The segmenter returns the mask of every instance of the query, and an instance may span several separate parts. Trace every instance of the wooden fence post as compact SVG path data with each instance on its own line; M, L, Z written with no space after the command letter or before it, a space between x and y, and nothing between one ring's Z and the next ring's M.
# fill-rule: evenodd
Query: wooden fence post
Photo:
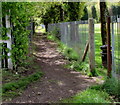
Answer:
M89 65L90 71L93 76L95 75L95 55L94 46L95 48L94 39L94 22L93 18L89 18L88 22L89 24Z

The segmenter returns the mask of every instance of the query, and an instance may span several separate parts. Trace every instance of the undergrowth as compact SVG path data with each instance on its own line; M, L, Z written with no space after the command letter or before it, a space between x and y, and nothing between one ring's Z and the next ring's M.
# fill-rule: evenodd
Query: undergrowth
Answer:
M19 91L19 92L24 89L31 83L38 80L43 74L42 72L37 72L33 74L28 76L29 77L25 77L21 79L16 81L17 82L13 82L5 83L2 87L2 95L4 98L11 97L13 98L14 97L17 95L18 95L20 94L15 92L18 91Z
M72 105L72 103L79 103L79 104L83 103L87 103L91 104L100 103L98 104L102 103L106 104L107 103L115 103L120 104L120 80L119 80L116 78L112 77L112 78L105 79L107 80L102 84L90 86L90 87L82 92L79 93L74 96L71 96L73 97L60 101L63 103L70 103Z
M112 96L112 97L115 101L120 102L120 80L119 80L116 78L113 77L111 78L106 79L106 80L103 84L99 85L92 86L89 88L101 91L105 91L106 92L111 96Z
M2 79L3 77L2 82L3 82L2 87L2 93L0 93L2 96L2 100L4 101L13 99L16 96L21 95L23 91L24 91L26 87L30 85L32 83L40 79L40 76L41 78L43 74L44 73L40 72L40 66L35 62L33 61L35 61L35 57L33 55L29 55L27 61L26 59L26 63L20 67L17 68L17 70L2 70Z
M78 103L80 104L85 103L91 104L100 103L111 103L111 99L110 101L109 96L106 92L102 91L100 91L93 89L86 89L85 91L81 92L74 96L68 99L63 100L62 103L70 103L68 104L73 105L73 103Z

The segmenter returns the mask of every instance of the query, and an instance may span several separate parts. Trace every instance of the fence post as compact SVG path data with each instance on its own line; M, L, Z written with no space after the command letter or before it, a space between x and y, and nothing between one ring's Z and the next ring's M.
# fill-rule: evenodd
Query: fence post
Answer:
M112 42L112 76L115 77L116 77L116 73L115 60L115 54L114 56L115 52L114 54L115 48L115 40L114 27L114 23L113 19L114 21L114 16L111 16L111 25L112 23L111 27L112 33L111 32L112 36L111 40Z
M111 75L111 69L112 71L111 64L111 39L110 34L111 36L110 31L110 17L108 17L107 20L107 66L108 70L107 75L109 78Z
M2 35L2 4L0 2L0 40L3 38L1 37ZM0 48L0 70L2 67L2 49ZM0 45L1 48L3 46Z
M94 46L95 48L94 39L94 22L93 18L89 18L88 22L89 24L89 65L90 71L93 76L95 75L95 55Z
M120 14L117 19L118 28L117 26L118 34L118 59L119 57L118 64L118 75L120 75L120 40L119 42L120 38Z
M11 51L12 50L11 46L12 44L11 35L11 31L10 29L7 33L7 35L9 38L7 42L7 49L8 47ZM8 18L10 18L7 14L6 17L6 28L10 28L10 19ZM10 59L12 58L8 58L8 67L9 69L13 69L12 59ZM11 55L10 51L8 54L9 57L11 56Z

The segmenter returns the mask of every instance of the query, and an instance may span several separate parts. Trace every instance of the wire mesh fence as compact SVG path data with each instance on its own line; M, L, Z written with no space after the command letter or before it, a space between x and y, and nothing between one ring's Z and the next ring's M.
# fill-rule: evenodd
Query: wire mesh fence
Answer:
M61 23L49 24L48 27L48 32L52 32L57 31L57 35L56 33L57 36L61 41L63 43L69 47L73 48L79 55L80 56L80 60L82 60L82 56L84 52L85 47L88 41L88 32L89 26L88 28L89 24L88 26L88 21L75 21L73 22L67 22Z
M120 16L111 16L111 32L112 38L111 36L112 48L112 73L114 77L116 77L120 76Z

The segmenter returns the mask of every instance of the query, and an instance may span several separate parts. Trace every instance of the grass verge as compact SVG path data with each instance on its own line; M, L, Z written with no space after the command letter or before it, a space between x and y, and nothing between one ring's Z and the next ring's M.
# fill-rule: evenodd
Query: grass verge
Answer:
M12 98L20 94L20 91L21 93L23 89L24 89L31 83L38 80L43 74L42 72L37 72L33 74L32 74L27 77L25 77L21 79L16 81L17 82L13 82L5 83L2 87L2 92L3 94L2 95L4 99L6 98L10 98L11 97Z
M39 65L37 64L36 59L32 53L31 52L28 56L28 58L24 64L22 65L20 66L22 67L18 67L16 71L14 70L8 70L6 69L2 70L2 91L1 96L2 94L2 99L3 101L7 101L12 99L16 96L21 95L23 91L24 91L27 86L32 85L30 84L40 79L41 76L42 78L43 73L39 70L41 69ZM32 48L30 51L33 50ZM32 45L31 47L33 47Z
M113 98L115 102L119 102L120 104L120 80L119 80L116 78L113 77L111 78L106 79L106 80L103 84L99 85L92 86L89 88L101 91L105 91L106 92Z
M62 103L70 103L72 105L74 103L80 103L78 104L86 103L90 104L101 103L111 103L111 99L110 101L109 96L106 92L102 91L99 91L94 89L86 89L85 91L81 92L74 96L68 99L63 100Z
M68 103L72 105L74 103L83 104L81 103L96 104L96 103L103 104L101 103L105 104L109 103L120 104L120 80L119 80L116 78L108 78L103 84L95 85L90 87L84 91L79 93L76 95L72 97L61 101L61 103Z

